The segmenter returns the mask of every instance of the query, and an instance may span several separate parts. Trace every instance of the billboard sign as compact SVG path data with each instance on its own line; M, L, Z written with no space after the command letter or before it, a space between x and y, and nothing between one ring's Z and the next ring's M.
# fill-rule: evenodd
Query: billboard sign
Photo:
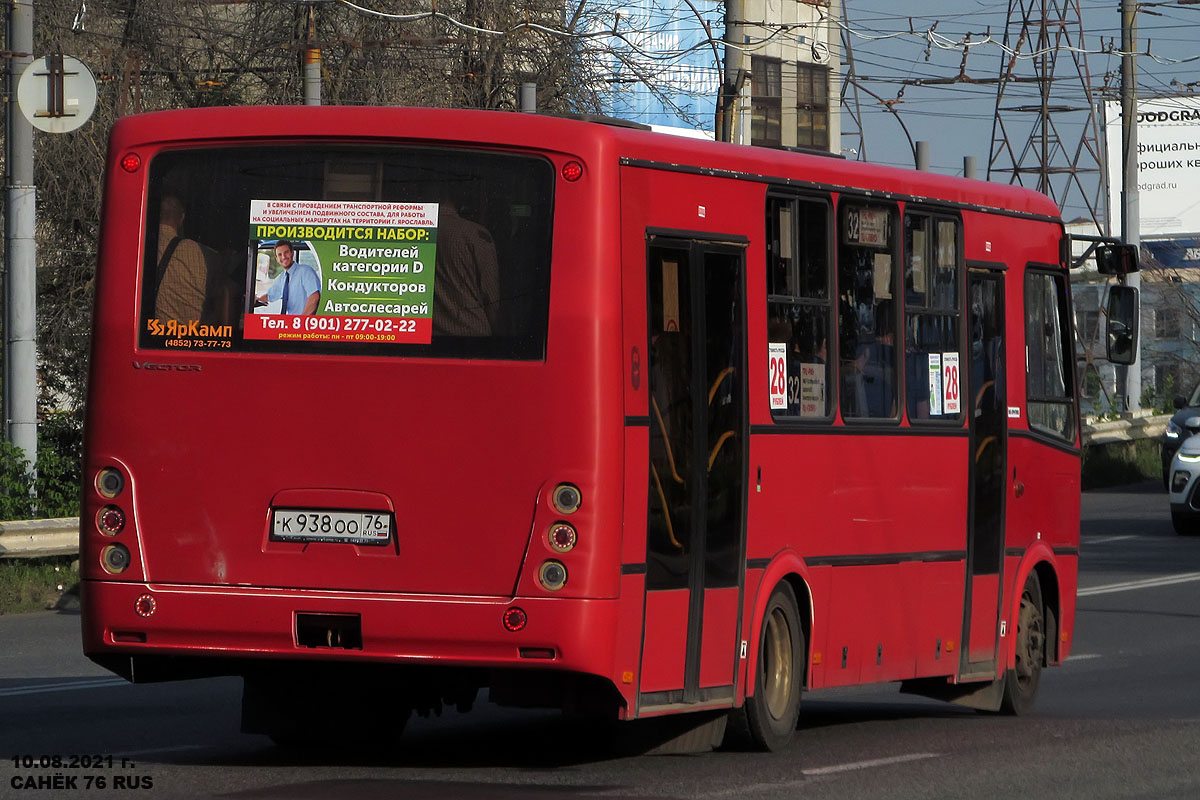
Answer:
M1138 167L1138 187L1141 237L1175 237L1200 234L1200 195L1195 191L1200 182L1200 96L1175 96L1140 100L1137 107ZM1121 219L1122 156L1121 115L1120 102L1105 102L1105 134L1108 158L1109 198L1114 232L1118 230Z

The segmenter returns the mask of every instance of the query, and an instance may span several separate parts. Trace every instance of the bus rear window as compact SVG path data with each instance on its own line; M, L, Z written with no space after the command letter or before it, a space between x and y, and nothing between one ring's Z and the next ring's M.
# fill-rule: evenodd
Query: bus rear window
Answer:
M261 352L295 352L534 360L544 358L547 325L554 175L552 164L540 157L444 148L284 145L164 151L151 164L141 288L139 346L143 348Z

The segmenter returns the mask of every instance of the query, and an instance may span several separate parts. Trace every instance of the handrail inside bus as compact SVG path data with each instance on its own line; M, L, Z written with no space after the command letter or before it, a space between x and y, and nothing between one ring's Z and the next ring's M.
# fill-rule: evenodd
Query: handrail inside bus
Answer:
M663 507L664 518L666 523L668 536L670 540L677 548L682 550L683 546L677 539L674 534L668 505L662 485L656 469L651 463L651 470L659 497Z
M651 397L652 406L662 434L670 467L672 471L672 476L675 481L680 484L685 483L678 474L669 437L662 416L655 398Z

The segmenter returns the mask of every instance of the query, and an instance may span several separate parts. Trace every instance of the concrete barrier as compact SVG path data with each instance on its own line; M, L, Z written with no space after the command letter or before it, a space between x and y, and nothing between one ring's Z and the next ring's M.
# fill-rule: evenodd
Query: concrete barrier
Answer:
M68 555L76 555L79 551L79 517L72 518L14 521L0 522L0 558L25 558Z

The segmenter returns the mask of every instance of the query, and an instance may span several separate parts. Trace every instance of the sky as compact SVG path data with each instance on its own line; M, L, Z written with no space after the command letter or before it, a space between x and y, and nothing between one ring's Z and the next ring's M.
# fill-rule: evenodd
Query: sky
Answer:
M843 155L907 168L915 165L909 139L930 142L932 169L949 174L963 174L963 156L975 157L978 177L987 177L992 143L1002 133L993 129L997 100L997 75L1009 58L1003 47L1011 4L1013 21L1007 39L1014 46L1019 35L1022 5L1062 10L1068 19L1069 42L1084 52L1058 51L1052 104L1083 109L1085 90L1074 59L1079 58L1096 94L1117 99L1121 58L1111 52L1120 48L1120 0L843 0L854 71L861 89L857 97L862 136L853 118L842 116ZM1200 98L1200 0L1142 0L1139 15L1139 96L1193 90ZM676 53L705 37L697 21L702 12L711 16L715 36L720 36L722 5L679 0L628 0L617 18L600 17L599 25L621 27L629 41ZM711 128L711 106L715 83L675 87L709 101L677 109L678 115L646 110L662 106L626 94L627 104L614 103L613 114L645 122ZM1010 179L1014 157L1027 167L1037 166L1037 158L1023 155L1038 115L1009 111L1000 115L1013 153L994 160L994 180ZM1088 215L1089 205L1104 213L1098 174L1081 173L1080 184L1068 186L1068 177L1056 177L1050 192L1063 206L1067 219ZM672 59L634 58L634 71L658 75L689 74L679 68L657 69L685 61L710 74L716 57L702 44ZM1079 147L1087 121L1086 112L1057 113L1053 121L1065 149L1072 154ZM1035 85L1009 82L1000 107L1039 105ZM1033 59L1017 60L1014 74L1031 78L1036 73ZM619 99L626 75L615 65L614 96ZM1096 157L1082 159L1080 168L1096 170ZM1070 155L1061 155L1051 161L1056 167L1070 162ZM1037 175L1025 175L1023 184L1036 188ZM1095 131L1097 149L1103 149L1103 133ZM962 73L968 80L946 83ZM921 81L940 80L944 83L919 85Z
M961 48L946 50L930 46L925 32L933 30L944 44L957 45L970 33L972 42L985 39L988 31L995 40L1003 43L1010 2L1001 0L845 0L856 74L863 85L887 101L904 92L893 107L914 140L930 141L932 169L949 174L962 174L964 155L976 156L980 177L986 177L996 105L996 83L905 86L906 81L957 77L964 57ZM1138 17L1140 97L1192 90L1200 94L1200 59L1177 63L1200 55L1200 4L1181 6L1174 2L1144 2ZM1047 4L1080 14L1087 69L1095 92L1107 89L1104 95L1117 100L1121 58L1106 52L1120 47L1120 0L1049 0ZM861 93L867 160L912 167L911 150L899 121L876 100ZM1083 106L1084 90L1070 52L1059 51L1056 73L1062 80L1054 88L1054 101L1069 106ZM994 43L970 47L964 73L971 78L996 78L1006 54ZM1004 113L1010 141L1019 154L1030 134L1036 114ZM1078 146L1086 118L1081 112L1059 115L1059 133L1067 146ZM1035 103L1033 86L1008 84L1003 107ZM1087 211L1081 190L1059 191L1067 218ZM843 147L855 147L857 140L852 121L843 121ZM1011 3L1016 7L1010 41L1019 33L1020 2ZM1021 60L1017 74L1033 75L1032 61ZM1078 45L1079 27L1071 26L1073 44ZM1025 0L1025 4L1040 8L1040 0ZM902 36L880 38L900 32Z

